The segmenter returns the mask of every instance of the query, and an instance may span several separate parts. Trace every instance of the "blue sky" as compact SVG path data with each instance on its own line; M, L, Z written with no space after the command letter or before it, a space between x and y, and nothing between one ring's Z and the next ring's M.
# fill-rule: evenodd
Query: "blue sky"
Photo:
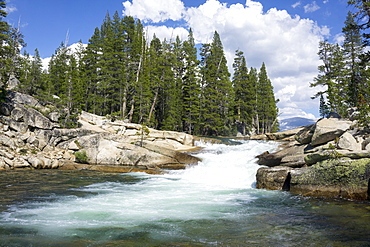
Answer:
M27 45L26 49L31 55L36 47L43 58L50 57L61 43L65 41L67 32L69 32L69 45L80 41L86 44L93 33L95 28L100 26L107 12L113 15L116 10L121 14L128 14L141 19L147 27L146 30L149 38L155 33L158 37L170 39L177 35L186 39L188 27L192 27L198 43L210 42L213 33L216 29L221 35L230 68L236 49L241 49L245 54L249 66L259 68L264 61L277 96L280 100L279 107L282 118L297 116L313 118L318 117L318 102L309 99L318 89L310 88L309 84L317 74L317 67L320 63L316 54L318 50L318 42L326 38L333 42L340 40L340 34L348 11L354 11L353 7L348 7L346 0L229 0L96 0L6 0L9 14L6 20L11 24L17 26L20 19L20 30L24 34Z

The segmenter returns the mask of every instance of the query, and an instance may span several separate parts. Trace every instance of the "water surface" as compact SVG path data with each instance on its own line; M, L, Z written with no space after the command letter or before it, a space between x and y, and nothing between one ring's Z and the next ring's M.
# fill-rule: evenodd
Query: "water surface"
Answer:
M203 151L196 155L204 160L200 164L181 171L174 171L164 175L149 175L141 173L118 174L87 171L67 171L45 170L3 172L0 175L0 246L370 246L370 204L366 202L307 198L293 195L287 192L259 190L254 188L255 174L258 167L254 157L262 152L276 149L276 143L268 142L248 141L238 145L206 145Z

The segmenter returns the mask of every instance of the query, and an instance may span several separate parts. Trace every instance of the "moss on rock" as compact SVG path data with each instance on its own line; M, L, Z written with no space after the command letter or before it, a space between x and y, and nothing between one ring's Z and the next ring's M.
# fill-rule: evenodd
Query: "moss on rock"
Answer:
M342 197L352 199L369 199L369 193L370 165L370 158L353 160L346 158L335 159L325 160L310 167L295 170L291 172L291 184L290 188L292 193L312 196L335 197Z

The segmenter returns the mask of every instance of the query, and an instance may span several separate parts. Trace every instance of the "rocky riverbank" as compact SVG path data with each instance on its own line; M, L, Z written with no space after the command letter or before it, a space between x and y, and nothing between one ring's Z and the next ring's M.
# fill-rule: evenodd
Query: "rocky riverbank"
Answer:
M78 120L80 127L71 129L61 128L59 122L61 115L59 111L53 106L42 103L31 96L13 91L8 91L6 101L0 105L0 170L23 169L89 169L93 170L122 172L141 171L152 173L161 173L163 169L183 169L188 165L197 163L200 159L182 152L197 149L194 145L196 137L183 133L168 131L160 131L137 124L128 123L123 121L113 121L103 117L83 112L79 116Z
M266 152L258 156L258 164L265 166L259 169L257 173L257 188L275 190L286 190L292 193L308 196L342 198L364 200L370 199L370 132L360 127L357 121L353 121L336 118L329 118L327 119L321 119L315 124L303 127L286 132L256 137L258 139L280 140L282 143L280 150L274 153L270 153Z

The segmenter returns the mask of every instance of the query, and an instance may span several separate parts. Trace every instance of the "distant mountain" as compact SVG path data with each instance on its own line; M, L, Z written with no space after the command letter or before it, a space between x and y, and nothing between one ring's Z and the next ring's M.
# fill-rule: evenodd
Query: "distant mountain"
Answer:
M280 125L280 131L284 131L297 128L299 127L308 125L313 124L316 122L315 120L306 118L298 117L292 117L294 118L290 118L284 119L279 121Z

